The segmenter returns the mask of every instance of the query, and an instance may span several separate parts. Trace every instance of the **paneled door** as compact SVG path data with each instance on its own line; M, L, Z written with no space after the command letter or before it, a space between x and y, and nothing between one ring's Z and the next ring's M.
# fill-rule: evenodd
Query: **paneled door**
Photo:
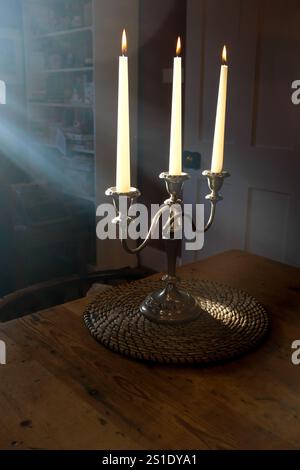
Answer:
M185 202L202 202L208 191L206 179L201 176L202 169L210 169L221 54L223 44L227 44L229 65L228 104L224 166L232 175L225 183L222 192L225 199L218 205L215 223L206 235L204 249L198 253L183 252L184 263L230 249L242 249L300 267L300 159L299 146L300 124L300 106L293 105L291 100L293 80L300 79L300 1L293 0L188 0L185 91L185 150L201 152L202 168L200 172L192 169L192 181L185 185Z

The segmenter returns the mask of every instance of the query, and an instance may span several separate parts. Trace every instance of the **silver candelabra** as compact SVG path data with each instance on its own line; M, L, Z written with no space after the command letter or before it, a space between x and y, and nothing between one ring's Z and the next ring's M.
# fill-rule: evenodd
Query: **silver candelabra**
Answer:
M182 193L184 182L191 177L187 172L177 176L173 176L168 173L162 173L159 178L164 180L169 197L157 213L152 220L149 232L140 245L134 248L128 246L127 238L122 229L122 224L129 225L132 220L127 214L123 213L120 204L120 198L125 196L127 204L127 208L131 206L136 199L140 196L140 192L137 188L132 188L127 192L118 192L115 187L109 188L105 194L112 197L116 213L114 221L120 228L120 238L124 249L131 254L136 254L146 247L150 240L153 229L157 226L165 208L169 209L169 218L168 223L170 230L170 236L165 240L167 259L167 274L163 276L164 286L162 289L151 293L147 296L140 306L141 313L147 317L150 321L169 323L184 323L195 319L201 314L202 310L193 296L178 285L178 279L176 276L176 262L181 240L175 237L176 225L176 219L172 210L172 206L178 205L182 205ZM204 233L210 228L214 220L217 204L222 198L219 193L223 185L224 179L230 175L226 170L216 174L206 169L202 174L207 177L210 192L205 198L210 201L211 206L209 218L204 228Z

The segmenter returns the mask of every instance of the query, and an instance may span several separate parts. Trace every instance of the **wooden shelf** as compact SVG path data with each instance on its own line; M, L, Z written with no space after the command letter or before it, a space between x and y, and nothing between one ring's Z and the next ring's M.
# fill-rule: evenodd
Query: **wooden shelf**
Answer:
M45 102L33 101L29 101L29 104L35 106L49 107L54 108L52 107L62 108L89 109L93 109L93 104L88 105L90 104L77 103L79 104L73 103L59 103Z
M92 32L92 26L85 26L87 27L83 27L70 29L59 31L53 31L48 33L36 35L34 38L34 39L38 39L55 37L72 34L80 33L89 31Z
M92 71L94 70L93 66L88 66L84 67L67 68L53 69L49 69L41 71L41 73L50 73L48 74L55 73L66 73L87 72Z
M71 147L70 150L71 151L75 153L80 153L84 154L93 155L95 154L95 151L92 149L75 149Z

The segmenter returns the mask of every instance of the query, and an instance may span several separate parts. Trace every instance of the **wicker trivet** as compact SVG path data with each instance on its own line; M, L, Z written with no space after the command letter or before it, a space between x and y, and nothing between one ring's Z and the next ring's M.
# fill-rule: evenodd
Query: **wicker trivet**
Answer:
M256 346L266 334L269 324L268 317L266 311L253 297L242 291L210 281L182 280L180 285L194 295L205 312L196 320L186 324L168 325L150 322L139 312L139 306L142 301L150 292L162 288L162 282L148 279L128 284L122 285L102 293L88 306L84 316L85 324L95 338L105 346L117 352L136 359L162 363L196 363L203 364L226 360L240 355Z

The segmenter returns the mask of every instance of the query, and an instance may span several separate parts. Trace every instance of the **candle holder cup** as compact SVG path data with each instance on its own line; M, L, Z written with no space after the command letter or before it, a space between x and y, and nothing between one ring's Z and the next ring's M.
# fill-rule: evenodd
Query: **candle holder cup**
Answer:
M165 211L168 210L168 216L167 225L169 229L168 236L164 235L167 258L167 274L163 276L164 287L157 291L150 293L140 305L140 312L151 321L170 324L179 323L187 323L197 318L203 311L195 297L185 290L178 286L178 279L176 275L176 261L180 247L181 239L176 238L177 223L175 206L182 205L182 197L183 185L190 177L188 173L184 173L174 176L164 171L159 177L165 181L167 191L169 196L153 218L149 232L141 244L134 248L130 248L127 242L127 238L122 235L126 232L121 228L120 232L120 236L123 248L129 253L134 254L138 253L147 246L151 238L151 234L153 230L158 224L160 219ZM228 172L224 171L216 173L207 170L202 173L207 177L209 188L211 192L205 198L211 202L211 208L209 218L204 228L205 233L211 226L215 217L216 205L222 198L219 193L222 187L225 178L230 176ZM112 197L116 212L116 216L113 221L121 227L123 223L129 225L133 219L123 213L120 204L120 196L127 198L127 207L129 208L135 199L140 196L140 192L137 188L132 188L127 192L119 192L114 188L110 188L106 191L106 195Z
M133 204L134 200L138 198L141 194L139 190L133 187L127 192L118 191L116 187L109 187L105 192L106 196L112 197L114 207L116 212L116 216L112 222L116 224L124 222L130 222L131 218L128 217L128 210L124 211L127 214L125 215L122 211L120 207L120 198L123 197L126 201L127 209Z

